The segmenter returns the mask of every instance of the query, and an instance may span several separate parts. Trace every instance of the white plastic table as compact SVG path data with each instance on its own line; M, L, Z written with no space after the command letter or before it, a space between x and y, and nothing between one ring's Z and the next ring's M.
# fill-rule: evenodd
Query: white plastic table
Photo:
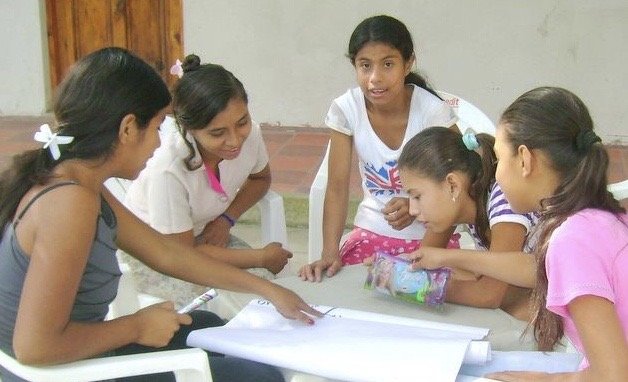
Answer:
M335 277L326 278L320 283L305 282L296 276L287 277L273 280L278 284L294 291L310 304L345 308L389 315L463 325L481 327L490 329L487 339L498 357L494 363L499 371L499 366L507 365L519 370L560 371L574 370L580 360L577 354L556 353L522 352L536 350L534 342L529 335L522 339L521 335L527 324L512 317L500 309L482 309L453 304L445 304L436 308L405 302L363 287L368 269L361 265L345 266ZM231 304L231 308L239 311L251 301L260 296L223 291L221 296ZM283 372L288 382L335 382L322 377L285 369ZM459 375L455 382L471 382L490 381L483 378L464 375ZM465 369L463 364L463 371L472 371L473 367ZM219 303L221 295L212 302Z
M507 351L518 350L535 350L535 344L529 335L522 339L521 335L527 324L512 317L500 309L484 309L446 303L439 307L430 307L402 301L375 291L362 288L366 279L367 267L360 265L344 266L338 274L330 278L325 278L319 283L306 282L295 276L276 279L274 282L294 291L310 304L339 307L411 318L486 328L491 329L487 338L493 350ZM239 311L251 300L259 297L254 295L228 292L221 292L229 294L224 298L235 304L233 308ZM220 303L220 294L215 302Z

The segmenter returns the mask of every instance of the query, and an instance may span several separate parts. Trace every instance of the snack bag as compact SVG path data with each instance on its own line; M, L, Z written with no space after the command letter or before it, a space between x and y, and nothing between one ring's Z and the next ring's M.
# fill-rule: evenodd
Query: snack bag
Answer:
M413 271L410 267L411 261L400 257L392 256L386 253L381 252L377 252L374 256L373 264L370 266L365 284L365 289L374 289L380 292L387 294L405 301L430 305L438 305L444 302L446 287L450 274L450 270L445 268L441 268L433 270L417 270Z

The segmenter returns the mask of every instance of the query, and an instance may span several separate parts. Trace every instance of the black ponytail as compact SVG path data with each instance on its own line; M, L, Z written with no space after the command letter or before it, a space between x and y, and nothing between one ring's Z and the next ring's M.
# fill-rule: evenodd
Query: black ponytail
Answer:
M13 156L11 166L0 175L0 200L2 200L0 207L0 227L4 228L9 221L11 221L22 198L25 193L36 184L44 184L51 178L51 170L54 164L49 154L42 149L34 149Z
M22 198L34 185L47 183L52 177L55 166L69 159L106 159L113 151L117 143L120 124L124 116L131 114L135 116L140 128L146 128L150 120L162 109L170 103L170 95L164 82L152 67L131 53L121 48L104 48L88 55L77 62L57 90L54 105L56 125L52 130L60 135L75 137L69 145L60 145L60 158L53 159L48 149L40 149L28 151L13 157L11 166L0 175L0 224L1 230L11 221Z

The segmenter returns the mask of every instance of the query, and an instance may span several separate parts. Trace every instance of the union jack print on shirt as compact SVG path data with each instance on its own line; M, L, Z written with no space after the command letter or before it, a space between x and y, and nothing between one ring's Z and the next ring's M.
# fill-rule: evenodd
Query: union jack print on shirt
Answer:
M401 190L401 184L397 164L397 160L386 162L384 166L377 169L370 163L365 163L364 167L365 179L365 184L368 190L374 195L392 195L399 194Z

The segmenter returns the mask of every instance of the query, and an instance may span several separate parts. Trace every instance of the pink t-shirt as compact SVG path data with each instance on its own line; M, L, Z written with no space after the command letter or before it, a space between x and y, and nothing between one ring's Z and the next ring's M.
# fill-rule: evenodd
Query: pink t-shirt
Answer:
M580 367L585 368L589 365L581 341L567 306L576 297L587 295L599 296L613 302L627 341L628 341L628 214L622 214L617 216L605 211L594 209L585 209L569 217L552 234L547 251L546 266L548 281L547 308L563 318L565 333L574 345L585 357Z

